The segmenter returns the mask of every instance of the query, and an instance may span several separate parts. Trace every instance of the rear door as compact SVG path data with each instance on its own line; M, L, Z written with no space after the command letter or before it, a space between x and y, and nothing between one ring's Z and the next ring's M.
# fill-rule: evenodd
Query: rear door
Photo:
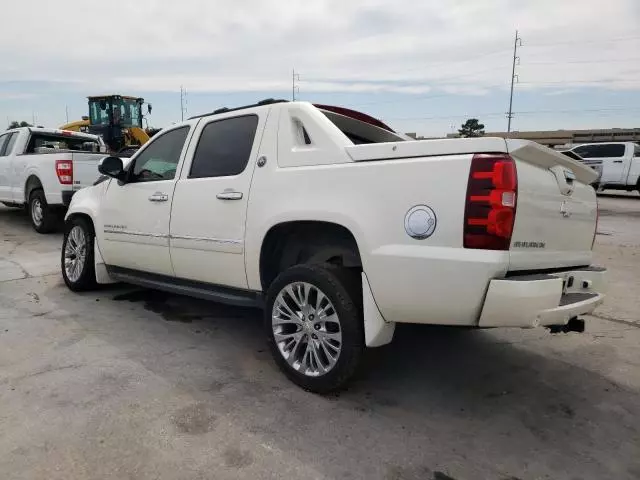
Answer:
M595 191L589 184L596 176L592 170L564 155L532 142L516 140L506 140L510 155L516 162L518 187L516 217L510 248L510 270L533 270L590 265L592 255L592 245L596 226L597 206Z
M263 108L251 113L222 116L202 120L197 129L187 157L192 162L186 162L175 190L171 215L170 236L171 256L176 277L208 283L240 288L248 288L244 260L244 247L245 227L249 190L258 154L262 134L269 110Z
M628 171L628 165L624 165L629 161L626 152L626 145L622 143L604 143L602 144L593 144L580 146L573 149L574 151L587 161L591 159L598 159L602 161L602 175L600 181L603 184L616 184L623 183L626 179L625 171Z

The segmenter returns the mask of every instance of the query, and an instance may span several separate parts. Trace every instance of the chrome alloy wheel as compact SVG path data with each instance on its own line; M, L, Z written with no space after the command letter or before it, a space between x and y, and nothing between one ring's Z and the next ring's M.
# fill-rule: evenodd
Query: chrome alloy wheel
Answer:
M67 239L64 251L64 267L67 278L72 282L77 282L81 275L85 265L87 249L86 246L86 237L83 229L79 226L74 226L69 233Z
M38 226L42 224L44 216L43 207L40 199L37 198L32 201L31 206L31 213L34 224Z
M293 369L307 376L315 377L323 375L332 370L338 360L342 345L342 331L338 314L332 303L324 293L312 284L301 282L295 282L286 286L279 292L273 305L272 314L272 326L275 342L282 356Z

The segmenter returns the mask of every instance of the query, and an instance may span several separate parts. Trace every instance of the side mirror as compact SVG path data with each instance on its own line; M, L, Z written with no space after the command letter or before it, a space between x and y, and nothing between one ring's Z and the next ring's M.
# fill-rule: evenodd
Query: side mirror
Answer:
M147 108L148 114L151 114L152 110L152 106L151 104L147 104Z
M98 171L102 174L122 181L124 174L124 168L122 160L118 157L113 156L109 156L102 159L98 166Z

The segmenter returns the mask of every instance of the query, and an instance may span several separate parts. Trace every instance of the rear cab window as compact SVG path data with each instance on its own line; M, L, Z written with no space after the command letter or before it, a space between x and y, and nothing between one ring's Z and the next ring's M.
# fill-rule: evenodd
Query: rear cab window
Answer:
M76 135L60 134L41 132L35 132L31 134L25 153L30 154L55 153L62 152L100 152L101 145L97 139Z
M349 140L355 144L366 144L405 141L406 139L389 129L383 128L382 123L376 120L358 112L351 112L349 116L321 108L319 109ZM354 118L352 115L360 115L363 119Z

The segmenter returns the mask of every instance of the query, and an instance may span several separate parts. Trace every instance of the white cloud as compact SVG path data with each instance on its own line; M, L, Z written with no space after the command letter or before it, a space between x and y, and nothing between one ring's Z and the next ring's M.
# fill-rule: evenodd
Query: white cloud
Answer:
M629 60L640 51L640 34L626 41L610 42L610 38L635 35L640 18L640 7L637 0L610 0L604 9L601 0L545 0L514 2L507 0L396 1L388 0L185 0L181 2L148 0L99 2L73 0L61 3L42 0L27 2L12 2L4 7L4 21L0 36L1 53L0 81L52 80L75 83L78 90L176 90L182 83L193 91L251 91L290 88L290 72L294 66L301 74L303 91L396 92L420 94L436 90L477 94L489 88L503 87L509 82L512 38L516 26L524 39L518 71L522 88L562 88L596 85L614 89L640 89L640 60ZM603 64L586 63L601 59Z

